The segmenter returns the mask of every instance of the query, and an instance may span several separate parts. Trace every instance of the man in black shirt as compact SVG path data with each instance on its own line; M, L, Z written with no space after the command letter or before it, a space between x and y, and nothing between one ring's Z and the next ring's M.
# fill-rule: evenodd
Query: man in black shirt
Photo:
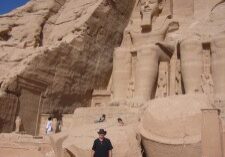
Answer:
M112 151L113 147L110 140L106 138L105 137L106 133L107 133L104 129L100 129L98 132L99 136L99 138L95 140L92 148L93 152L92 150L92 156L90 157L112 157Z

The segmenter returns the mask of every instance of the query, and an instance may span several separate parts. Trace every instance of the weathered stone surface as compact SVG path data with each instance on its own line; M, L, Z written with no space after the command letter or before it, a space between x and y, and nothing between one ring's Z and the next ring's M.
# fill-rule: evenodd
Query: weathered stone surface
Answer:
M75 110L73 119L72 123L70 130L66 133L68 133L68 137L63 144L63 147L71 152L76 156L81 157L89 157L90 155L93 142L98 136L97 132L100 128L104 128L108 132L106 137L110 139L113 145L113 156L118 157L140 157L142 156L141 152L140 141L139 133L137 132L137 128L139 120L139 115L138 109L132 109L120 106L122 107L100 107L80 108ZM98 119L102 114L106 114L106 121L99 123L93 122ZM118 118L120 118L124 121L125 125L124 126L120 126L117 121Z
M95 0L80 0L76 1L72 0L63 0L59 1L51 0L47 1L39 0L32 0L24 6L8 14L0 16L0 73L1 91L4 92L8 89L12 89L15 92L19 92L20 106L19 112L23 122L23 115L28 118L30 115L25 110L31 106L35 109L30 112L34 115L33 121L36 121L36 114L39 108L41 113L48 113L61 108L63 109L64 113L72 113L74 109L80 106L90 106L92 93L93 89L106 89L111 75L112 67L112 54L115 46L120 45L123 30L127 24L131 12L133 7L134 1L123 0L121 1ZM31 134L35 130L29 130L30 124L27 124L26 130ZM32 102L27 100L35 100ZM43 96L41 99L41 92Z
M51 143L52 150L45 151L45 156L74 157L83 157L90 156L90 150L98 129L103 128L109 131L107 135L113 143L114 147L113 154L117 157L137 157L141 156L154 157L198 157L206 155L213 156L216 152L219 157L225 150L221 143L225 143L224 133L225 101L225 58L224 54L225 28L225 0L219 0L66 0L33 0L23 7L0 17L0 117L1 131L10 131L14 128L16 116L21 117L21 131L32 135L38 129L44 131L37 126L44 126L47 116L54 112L63 113L73 113L75 108L82 107L75 110L73 118L64 117L65 126L61 133L51 136L47 144ZM201 109L208 111L210 108L214 111L221 110L220 116L202 112ZM107 119L99 124L96 120L105 113ZM122 118L125 126L118 125L117 118ZM141 154L140 133L145 155ZM140 130L136 129L140 123ZM92 101L93 107L89 107ZM57 119L53 119L54 125ZM67 127L71 122L71 128ZM39 116L45 114L44 118ZM36 140L31 140L32 144Z
M203 156L213 157L214 156L222 157L223 156L222 143L222 135L221 137L222 128L221 121L219 117L219 110L217 109L204 109L206 110L202 110L202 134L201 132L202 144L201 151Z
M14 123L16 119L16 115L18 111L18 98L12 94L10 94L0 93L0 125L0 131L3 132L10 132L14 130Z
M1 140L0 145L0 157L10 156L11 157L21 157L19 156L26 157L32 156L37 157L45 157L49 156L53 150L50 143L49 139L47 137L38 139L33 138L33 136L27 135L13 134L15 133L8 134L2 133L0 136Z
M147 156L148 157L177 157L179 156L188 157L190 156L197 157L201 156L200 146L201 140L201 124L202 120L201 109L212 108L209 101L206 96L202 95L186 95L182 96L175 96L164 98L158 99L148 102L148 106L144 113L140 127L140 132L143 138L143 142Z

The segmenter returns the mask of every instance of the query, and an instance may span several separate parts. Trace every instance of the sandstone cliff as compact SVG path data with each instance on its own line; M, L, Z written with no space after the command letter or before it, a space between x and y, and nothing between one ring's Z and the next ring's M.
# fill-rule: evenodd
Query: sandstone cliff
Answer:
M12 131L16 114L22 116L22 122L28 133L33 133L34 131L37 113L48 113L58 109L62 110L66 113L72 113L74 109L80 106L89 106L93 89L102 89L106 88L111 76L112 66L112 55L115 47L120 45L122 38L123 31L127 24L134 4L134 0L36 0L31 0L30 2L8 14L0 16L0 107L1 131ZM24 121L24 119L29 119L29 121Z

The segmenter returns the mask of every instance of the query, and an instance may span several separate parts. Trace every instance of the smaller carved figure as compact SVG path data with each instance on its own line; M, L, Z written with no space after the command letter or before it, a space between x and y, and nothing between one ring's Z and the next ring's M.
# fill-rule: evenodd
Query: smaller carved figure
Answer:
M134 84L134 80L133 79L129 81L128 88L128 96L126 97L130 98L133 98L134 94L135 87Z
M202 92L208 95L213 94L213 89L214 85L211 73L211 55L209 50L204 50L203 53L203 72L201 76L202 83L201 84Z
M169 78L168 71L169 73L168 69L169 71L168 67L168 63L166 62L161 62L159 66L159 73L157 87L156 96L155 96L156 98L160 97L164 97L168 96L169 92L168 91L168 87L169 83L168 78L169 80L168 76Z
M202 92L206 94L213 94L213 85L214 87L213 80L211 74L210 74L205 73L201 75L202 83L201 84Z
M16 133L19 133L20 131L21 122L21 118L18 116L17 115L15 122L16 127L15 130Z

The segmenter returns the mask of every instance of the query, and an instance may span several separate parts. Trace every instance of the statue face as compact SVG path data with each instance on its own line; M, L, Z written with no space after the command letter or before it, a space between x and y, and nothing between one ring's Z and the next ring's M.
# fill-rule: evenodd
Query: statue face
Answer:
M157 10L158 6L158 0L140 0L141 7L140 9L140 13L142 21L141 25L143 33L144 32L149 32L151 31L152 21L152 17L154 16L154 12Z
M157 0L141 0L141 11L148 12L152 10L153 10L153 9L157 4Z

